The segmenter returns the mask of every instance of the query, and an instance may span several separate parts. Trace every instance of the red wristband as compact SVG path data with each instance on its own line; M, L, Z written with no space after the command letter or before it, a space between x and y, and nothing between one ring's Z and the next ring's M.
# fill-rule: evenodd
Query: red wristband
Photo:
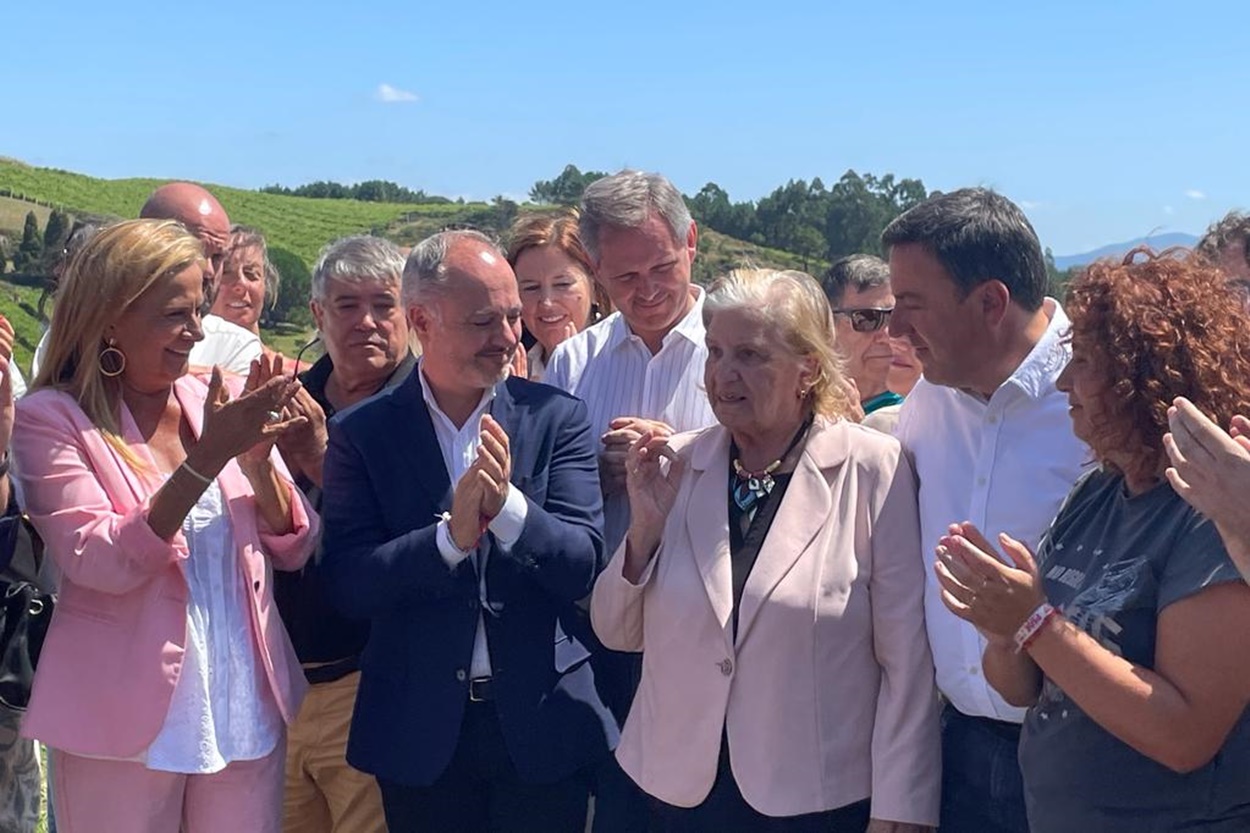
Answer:
M1036 637L1051 618L1058 614L1058 610L1047 602L1042 602L1018 629L1014 637L1015 653L1022 653Z

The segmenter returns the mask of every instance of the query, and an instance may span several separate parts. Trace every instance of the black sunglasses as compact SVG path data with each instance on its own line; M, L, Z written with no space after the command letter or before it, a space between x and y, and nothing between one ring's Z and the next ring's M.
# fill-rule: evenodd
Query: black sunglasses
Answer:
M893 308L851 308L847 309L835 309L833 313L845 316L849 319L853 330L862 333L878 331L888 324Z

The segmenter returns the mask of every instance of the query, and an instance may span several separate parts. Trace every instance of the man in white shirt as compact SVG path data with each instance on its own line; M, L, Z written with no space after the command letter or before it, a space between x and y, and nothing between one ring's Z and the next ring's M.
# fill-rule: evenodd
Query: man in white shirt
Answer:
M1007 199L987 189L973 188L936 196L900 215L883 233L895 303L889 326L891 335L910 339L924 367L924 376L903 404L897 435L914 460L919 482L923 557L926 564L926 622L940 689L947 703L943 718L943 781L941 827L943 833L1028 832L1016 753L1023 710L1008 706L986 682L981 667L984 641L973 626L952 615L943 604L932 568L934 549L950 523L972 521L991 538L1004 531L1034 548L1090 459L1088 449L1073 436L1065 397L1054 385L1071 354L1064 338L1068 320L1056 300L1045 297L1047 277L1038 237L1021 211Z
M592 426L600 435L600 471L605 513L605 543L609 557L623 541L630 519L623 464L630 444L650 427L665 435L705 427L716 422L702 383L707 354L702 313L704 294L690 279L697 246L697 230L681 194L663 175L626 170L591 183L583 195L578 234L595 267L595 276L618 312L560 344L552 355L543 380L586 401ZM643 795L609 758L598 774L595 814L595 833L646 829L646 807ZM624 723L640 676L638 656L598 650L594 659L597 688L619 721Z
M228 246L231 225L225 210L213 195L199 185L185 182L173 182L157 188L149 197L140 211L140 218L177 220L203 243L207 263L205 271L205 309L210 309ZM201 322L204 338L195 344L190 354L189 363L194 367L210 367L214 365L242 375L248 374L252 360L262 355L262 344L255 334L216 315L205 314Z
M628 525L628 502L624 487L624 459L629 445L648 427L659 423L661 432L672 433L703 428L716 422L702 385L706 351L702 313L703 291L691 282L691 267L697 250L697 229L679 191L661 175L627 170L592 183L584 193L579 221L580 238L596 268L595 276L618 311L561 344L553 353L543 381L576 395L588 404L592 427L601 433L601 476L605 502L605 543L610 554L622 541Z

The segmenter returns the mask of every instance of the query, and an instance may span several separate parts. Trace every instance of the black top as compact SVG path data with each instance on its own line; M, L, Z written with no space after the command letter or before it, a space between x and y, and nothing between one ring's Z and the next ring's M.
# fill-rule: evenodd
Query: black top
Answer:
M739 507L733 496L734 487L737 476L731 468L730 479L727 497L728 505L733 598L732 619L734 634L736 638L740 603L747 579L757 559L761 548L791 480L791 473L773 475L774 484L771 491L753 506L753 513L749 514Z
M300 661L306 663L335 663L333 668L320 673L314 671L309 674L310 682L328 682L357 670L356 660L367 642L370 628L368 621L349 619L341 615L328 599L327 589L320 574L321 546L301 570L293 572L274 571L274 598ZM328 421L336 410L326 397L326 385L333 368L330 355L324 355L300 377L306 389L323 410ZM322 508L322 493L319 487L301 473L294 480L319 515ZM400 384L416 367L416 358L409 353L378 391Z
M1242 582L1213 524L1183 501L1165 481L1139 495L1128 495L1122 476L1100 469L1087 476L1075 488L1040 545L1037 558L1049 602L1109 651L1143 668L1154 668L1158 622L1163 611L1170 605L1217 584ZM1153 831L1250 831L1250 711L1240 715L1219 752L1209 763L1182 775L1138 752L1103 728L1053 681L1046 678L1038 700L1025 717L1019 750L1030 826L1035 833L1095 831L1102 833L1149 833Z

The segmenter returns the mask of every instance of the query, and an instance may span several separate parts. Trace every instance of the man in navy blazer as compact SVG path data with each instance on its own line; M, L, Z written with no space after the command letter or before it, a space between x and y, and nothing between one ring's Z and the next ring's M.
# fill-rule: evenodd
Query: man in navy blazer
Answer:
M584 768L617 742L615 723L597 696L586 648L565 633L559 622L587 594L605 562L595 442L583 402L550 387L507 376L520 342L520 303L514 274L497 247L477 232L453 231L437 234L416 246L404 269L403 300L411 323L426 351L407 381L337 415L331 423L324 467L324 571L343 612L372 621L347 753L351 765L377 776L390 830L575 831L584 830L587 796Z

